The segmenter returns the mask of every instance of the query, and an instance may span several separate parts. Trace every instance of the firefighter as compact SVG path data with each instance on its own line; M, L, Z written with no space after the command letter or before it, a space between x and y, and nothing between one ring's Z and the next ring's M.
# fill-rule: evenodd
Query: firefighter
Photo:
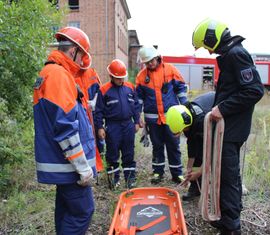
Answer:
M34 103L35 143L35 156L38 182L48 184L56 184L55 213L55 222L56 234L85 234L88 228L94 209L94 203L92 191L90 184L93 178L96 174L95 157L95 143L92 128L86 115L81 98L81 93L77 87L74 76L78 73L81 68L86 68L90 66L91 57L89 53L90 45L88 36L81 30L73 27L65 27L56 33L55 36L59 44L58 49L51 52L46 63L34 85L34 95L33 99Z
M118 187L120 183L119 155L121 151L121 163L127 188L131 188L135 187L136 179L135 171L136 165L134 158L134 148L135 134L139 128L139 106L137 97L134 86L130 82L124 81L127 77L127 72L125 64L121 60L115 59L109 64L107 68L111 81L101 86L98 96L97 101L95 115L95 121L98 131L98 135L100 139L105 139L106 143L106 151L107 171L108 177L110 180L110 188ZM103 120L105 118L105 125L104 127Z
M96 148L96 166L97 172L101 172L103 170L103 166L102 159L100 153L104 152L104 145L100 143L100 142L97 136L97 132L95 130L94 120L93 116L94 114L97 96L98 91L100 87L101 83L98 75L94 68L89 68L85 69L81 69L79 73L76 76L76 82L79 86L81 89L83 93L83 99L85 100L87 115L89 119L93 129L95 138ZM98 183L98 176L97 178L97 185Z
M84 93L87 99L89 109L92 110L92 113L94 117L97 97L99 89L102 84L98 74L96 70L94 68L90 68L85 71L84 69L82 72L81 78L82 86L84 89ZM103 153L104 151L104 145L103 141L99 141L98 138L96 142L98 149L99 153Z
M139 109L144 111L145 123L149 132L151 142L153 147L152 151L153 155L152 162L153 176L151 180L151 184L158 184L163 180L164 174L165 162L164 147L166 146L170 172L172 176L172 181L179 183L183 180L180 146L180 139L174 136L173 135L166 124L166 120L165 115L167 111L172 105L183 104L187 102L186 94L187 90L184 80L177 70L173 65L163 62L162 57L154 47L142 47L139 51L139 55L141 62L146 66L138 73L136 80L136 89L141 107ZM144 121L140 121L141 125L143 125Z
M197 49L202 47L208 50L210 54L214 53L219 55L217 58L218 66L220 71L216 89L215 101L211 113L211 118L216 121L224 117L225 125L222 154L221 173L220 198L221 214L221 219L211 224L221 230L221 234L241 234L240 215L242 207L241 199L242 195L242 191L240 174L239 157L240 148L244 141L246 141L250 132L252 116L255 104L261 99L264 93L263 86L258 72L250 55L241 43L245 39L241 36L231 36L230 31L224 23L210 19L206 19L200 22L193 32L192 41L194 48Z
M211 111L214 102L215 92L209 92L195 98L192 102L188 102L185 106L181 105L172 106L168 111L166 116L167 124L174 135L178 135L183 131L187 139L188 161L186 169L186 174L185 178L191 181L189 188L187 193L182 196L182 200L187 201L192 200L200 195L200 190L196 181L194 181L198 179L200 185L201 168L203 153L203 134L204 118L207 113Z

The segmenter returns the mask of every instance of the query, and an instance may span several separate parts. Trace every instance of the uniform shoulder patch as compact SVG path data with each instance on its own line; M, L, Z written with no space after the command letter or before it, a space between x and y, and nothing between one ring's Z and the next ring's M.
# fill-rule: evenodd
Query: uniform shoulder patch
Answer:
M196 115L198 115L202 113L203 113L203 111L198 105L194 105L193 103L192 107Z
M251 68L247 68L249 69L241 70L241 74L243 81L247 83L252 81L253 79L253 73Z
M44 78L40 77L38 77L35 82L34 87L34 89L39 89L43 83L44 82Z

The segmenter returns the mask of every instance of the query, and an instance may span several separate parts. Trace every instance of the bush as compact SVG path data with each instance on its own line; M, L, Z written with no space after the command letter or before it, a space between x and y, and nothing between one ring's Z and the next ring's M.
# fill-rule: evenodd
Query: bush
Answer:
M0 99L0 157L0 195L5 195L5 196L9 193L10 185L10 175L12 170L10 166L18 162L22 162L23 157L23 153L21 152L19 147L21 144L18 126L16 121L12 120L8 113L7 103L4 99Z
M39 0L8 1L0 0L0 104L0 197L8 197L12 190L17 189L25 188L24 174L27 169L26 164L32 167L34 173L33 145L32 99L33 85L38 73L47 57L48 44L52 42L53 38L53 26L60 25L63 14L59 11L49 1Z
M31 1L33 0L13 1L0 1L0 86L1 93L0 97L4 98L7 102L7 107L10 114L20 119L26 119L32 116L32 108L31 101L33 84L38 72L42 66L46 57L48 45L52 40L52 27L60 24L60 20L62 16L61 12L57 11L55 6L52 6L49 1L39 0Z

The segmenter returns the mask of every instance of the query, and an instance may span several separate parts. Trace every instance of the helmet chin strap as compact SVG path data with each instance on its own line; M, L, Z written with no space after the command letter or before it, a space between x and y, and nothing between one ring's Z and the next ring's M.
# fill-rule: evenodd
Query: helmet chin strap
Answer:
M73 57L73 60L75 63L79 49L77 46L76 49L75 53Z

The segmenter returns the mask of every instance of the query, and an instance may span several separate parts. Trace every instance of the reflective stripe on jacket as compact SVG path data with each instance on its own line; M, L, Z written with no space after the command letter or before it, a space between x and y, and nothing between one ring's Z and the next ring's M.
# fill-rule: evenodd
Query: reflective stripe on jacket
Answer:
M110 82L108 82L101 87L98 96L95 114L95 124L97 127L99 129L103 127L103 118L107 121L125 121L133 119L134 123L137 124L139 123L139 107L137 95L134 86L130 82L126 82L121 86L117 86Z
M151 123L166 124L165 114L171 106L179 104L184 104L187 100L186 94L187 90L184 80L177 70L173 65L166 63L162 63L154 71L150 71L145 68L137 75L136 82L136 89L141 107L140 109L144 111L145 115L145 121Z
M59 51L53 51L50 55L48 60L56 63L46 65L40 73L40 78L38 78L34 88L34 108L35 138L35 153L37 168L37 175L39 183L58 184L65 184L74 183L79 179L79 175L66 158L73 158L85 155L95 174L96 171L95 164L95 148L93 132L82 103L78 97L78 93L73 75L80 69L74 62Z
M95 106L96 98L101 85L101 82L99 77L97 73L94 68L90 68L88 69L80 72L76 78L76 81L80 86L81 87L87 101L93 102L95 103L91 106Z

